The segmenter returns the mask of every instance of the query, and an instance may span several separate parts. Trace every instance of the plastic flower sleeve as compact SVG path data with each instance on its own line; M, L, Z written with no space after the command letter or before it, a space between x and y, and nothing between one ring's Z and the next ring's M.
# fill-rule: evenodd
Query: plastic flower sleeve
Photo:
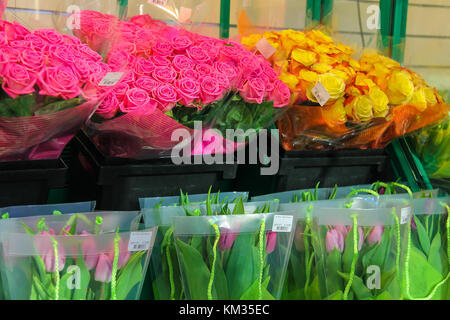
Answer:
M405 298L403 290L403 268L407 243L406 232L411 220L411 206L398 206L389 208L367 209L318 208L315 212L315 226L313 230L313 243L315 250L321 293L325 299L344 300L396 300Z
M289 217L288 221L293 224L294 212L286 213L196 217L173 217L174 234L185 294L188 300L240 300L264 300L280 298L293 235L293 226L281 225L274 222L277 216ZM282 227L286 232L277 232Z
M7 214L7 217L17 218L40 215L48 215L54 213L58 213L67 214L81 212L89 212L94 211L96 203L94 201L92 202L69 203L63 204L39 205L21 206L16 206L8 207L0 209L0 215L4 216L3 215Z
M139 299L143 281L152 249L156 227L138 232L124 233L70 235L66 236L47 233L32 234L5 233L1 234L3 246L3 258L5 262L5 270L2 270L2 276L8 283L9 295L12 300L135 300Z
M59 12L53 10L54 16L43 10L32 13L24 9L18 10L11 2L5 20L0 20L0 30L2 37L0 44L0 77L3 84L0 94L0 161L8 161L58 158L66 145L74 135L92 115L112 87L101 82L110 69L102 60L101 56L78 39L69 32L60 32L54 29ZM50 6L51 2L47 2L42 6Z

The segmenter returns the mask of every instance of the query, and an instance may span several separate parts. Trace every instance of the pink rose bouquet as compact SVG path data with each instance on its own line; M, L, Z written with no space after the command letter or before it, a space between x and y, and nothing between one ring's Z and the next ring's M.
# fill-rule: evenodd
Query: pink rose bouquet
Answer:
M57 158L66 144L93 113L101 98L102 88L98 86L104 75L111 70L110 66L102 62L102 57L74 36L63 35L52 29L28 30L18 23L0 20L0 161L43 159ZM111 98L104 103L112 103Z
M169 26L146 15L132 17L129 21L121 21L110 15L105 15L90 11L81 11L81 28L76 35L95 50L101 50L95 45L103 38L113 39L105 60L111 71L116 72L124 68L128 70L126 78L119 85L120 89L110 93L109 97L102 104L93 120L88 126L89 132L96 136L106 132L110 134L115 130L131 134L140 142L136 144L150 148L169 149L179 142L171 142L171 131L180 128L193 129L195 121L201 121L204 128L218 129L223 133L228 129L262 129L273 123L290 100L289 88L280 80L268 61L244 48L241 44L233 41L215 39L190 32L182 28ZM129 152L117 145L105 151L115 156L128 157L138 157L141 151ZM102 32L109 29L109 34L98 32L97 21L102 25ZM106 140L96 137L94 141ZM135 130L138 125L143 130Z

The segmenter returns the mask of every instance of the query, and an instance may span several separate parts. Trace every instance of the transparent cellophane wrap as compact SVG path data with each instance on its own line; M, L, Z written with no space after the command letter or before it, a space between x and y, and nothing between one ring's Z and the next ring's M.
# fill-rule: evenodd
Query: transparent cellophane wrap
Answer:
M428 85L419 75L403 67L395 61L383 55L390 53L378 50L393 41L375 32L366 37L364 48L347 37L327 27L318 25L306 30L298 31L290 29L270 29L267 18L244 9L239 14L239 33L243 44L249 49L257 47L264 41L270 45L274 53L269 59L275 69L281 74L280 78L289 86L292 94L290 106L287 111L277 122L282 145L285 150L294 150L360 148L383 148L394 139L412 132L445 118L450 108L443 100L436 90ZM322 84L326 91L316 91L318 82Z
M98 38L114 39L105 60L110 66L127 65L129 70L122 80L114 94L110 95L99 108L96 115L86 124L86 132L103 153L114 157L143 159L170 155L174 147L189 144L191 151L189 155L230 153L243 146L260 130L271 126L284 110L288 102L290 93L286 85L280 81L267 61L248 51L237 42L207 37L208 24L204 22L209 13L215 10L209 1L194 1L190 4L177 1L151 2L137 1L128 5L128 16L122 16L122 21L113 15L103 15L89 10L81 12L81 27L76 35L94 49ZM129 91L146 90L149 99L139 107L130 105ZM234 136L226 136L226 129L243 130ZM181 19L187 9L190 14L190 20ZM96 22L104 26L95 30ZM194 93L186 92L193 87ZM201 124L196 128L195 123Z
M0 225L2 229L1 236L2 256L1 269L3 293L8 300L138 300L140 295L157 228L144 229L139 226L140 212L98 212L82 214L50 216L5 220ZM146 233L148 244L141 247L142 243L136 243L135 237L138 232ZM104 224L99 227L96 223L100 216ZM45 230L41 222L44 217Z
M421 159L425 169L431 178L444 180L450 178L450 118L449 117L434 126L421 129L411 136L417 154Z
M172 217L185 217L194 214L201 216L208 216L208 210L215 215L220 214L225 206L228 213L232 213L236 204L225 203L221 205L212 205L209 207L203 204L198 205L180 206L175 207L171 206L143 209L143 216L146 227L151 227L158 226L158 232L155 241L154 248L155 250L150 261L150 280L152 284L153 291L153 295L156 300L185 300L185 296L180 271L180 267L173 235L174 229L172 226ZM259 211L264 206L270 206L272 211L276 211L278 207L278 203L268 201L264 202L244 203L243 207L245 214L252 214Z
M84 45L72 34L80 20L69 14L82 8L95 7L101 9L97 1L48 1L44 2L2 1L0 9L5 9L1 22L2 40L1 48L2 54L2 71L1 80L2 84L0 114L0 161L34 160L39 159L56 159L70 140L92 115L105 97L98 86L103 77L109 70L101 61L102 57Z
M204 300L208 299L221 300L262 300L280 299L293 235L293 228L287 232L274 232L272 227L275 215L289 215L293 217L293 212L280 213L218 216L196 217L174 217L173 221L175 241L186 298L192 300ZM212 283L212 287L207 284Z

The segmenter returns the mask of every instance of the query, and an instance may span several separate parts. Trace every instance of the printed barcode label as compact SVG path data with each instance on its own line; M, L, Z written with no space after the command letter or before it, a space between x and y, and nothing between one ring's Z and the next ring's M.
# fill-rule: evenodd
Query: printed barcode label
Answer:
M323 106L327 103L331 96L330 95L326 88L324 87L320 81L318 81L311 91L321 106Z
M123 75L123 72L110 72L105 75L105 76L101 81L99 84L99 86L113 86L119 82Z
M275 54L276 50L268 41L266 38L263 38L257 42L256 45L256 49L267 59L268 59Z
M409 222L411 214L411 208L407 207L406 208L402 208L401 211L400 223L403 224L405 224Z
M152 237L152 232L132 232L130 236L128 247L128 251L142 251L147 250L149 249Z
M291 232L292 228L293 220L293 216L285 215L275 215L274 217L272 229L273 232Z
M167 4L167 0L148 0L148 3L151 4L162 6L166 6Z

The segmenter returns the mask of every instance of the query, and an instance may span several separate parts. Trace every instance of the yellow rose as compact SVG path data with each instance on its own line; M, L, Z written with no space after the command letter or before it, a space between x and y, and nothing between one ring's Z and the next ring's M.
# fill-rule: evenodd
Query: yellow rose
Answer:
M252 35L242 38L241 42L246 48L251 50L251 49L255 48L257 42L261 40L262 39L262 35L260 34L252 34Z
M326 54L320 54L319 57L319 62L322 63L330 65L337 63L337 60L333 57Z
M330 95L330 99L335 100L344 96L345 90L345 83L343 79L331 73L327 73L319 75L319 80L321 83L327 90Z
M319 43L333 43L332 38L328 36L322 32L318 30L312 30L307 33L307 35L308 37L313 40Z
M315 63L317 61L316 54L316 53L309 51L297 48L292 51L292 59L305 66L308 67Z
M412 103L414 107L421 112L425 111L427 107L427 101L424 88L418 87L416 87L412 98L410 101L411 105Z
M348 86L346 90L346 94L350 96L360 96L362 94L360 90L354 86Z
M293 75L289 73L282 73L280 76L280 80L284 82L291 90L295 90L299 82L299 80Z
M315 83L318 81L318 75L317 73L313 71L309 71L305 69L302 69L299 73L299 78L304 80L308 82Z
M364 74L363 73L359 73L356 75L355 84L356 86L372 88L372 87L376 86L375 83Z
M432 88L428 87L425 87L423 88L425 97L428 104L429 103L430 105L434 105L438 103L435 93L435 92Z
M394 71L390 77L388 81L387 95L391 104L397 105L404 104L408 103L411 99L414 93L414 86L411 80L410 76L407 71L402 70Z
M361 68L361 66L359 62L353 59L350 59L349 62L350 66L355 70L359 71Z
M317 63L311 66L311 70L315 71L319 73L326 73L332 69L332 66L331 66L327 64L319 63Z
M379 88L375 86L370 89L369 94L370 99L372 100L373 106L374 117L386 117L389 111L389 100L385 93Z
M352 81L349 80L351 80L350 76L345 72L341 70L337 69L334 69L330 70L330 73L334 74L344 80L345 83L348 84Z
M331 126L345 123L347 119L347 116L346 111L344 107L344 103L345 99L344 98L340 98L333 104L325 106L322 108L322 112L324 117Z
M341 43L338 43L337 48L340 51L346 54L347 55L352 55L354 51L352 48Z
M359 121L363 121L363 122L371 120L373 117L373 104L370 98L369 97L364 95L365 96L359 96L354 99L353 100L350 104L352 110L352 114L355 119Z

